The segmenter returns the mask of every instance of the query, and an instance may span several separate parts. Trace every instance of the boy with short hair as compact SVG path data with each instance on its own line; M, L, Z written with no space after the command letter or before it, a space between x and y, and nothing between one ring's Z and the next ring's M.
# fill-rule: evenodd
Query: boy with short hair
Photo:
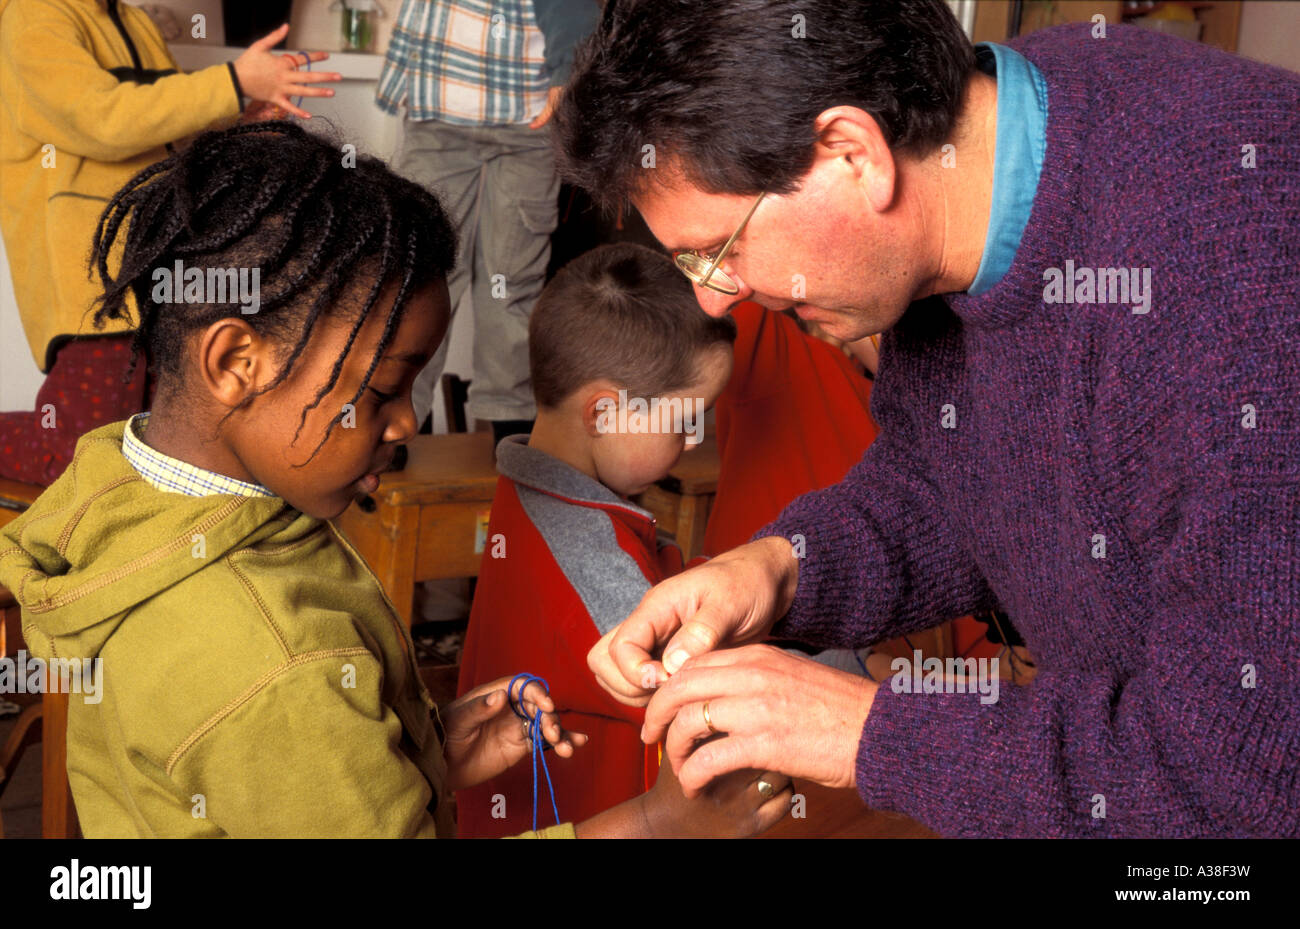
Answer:
M539 412L531 436L505 437L496 450L499 479L461 666L460 691L523 668L548 680L564 725L590 735L587 752L550 762L557 804L564 819L579 819L641 793L654 780L658 753L640 742L643 709L625 706L603 692L588 669L585 655L602 636L625 618L649 587L681 569L681 556L675 547L660 547L652 514L628 500L668 474L684 450L699 443L705 410L712 405L730 377L735 326L730 318L714 319L701 311L690 284L665 256L640 246L624 244L598 247L565 266L543 292L530 323L530 369ZM532 771L523 767L457 795L460 835L485 837L512 834L531 825Z

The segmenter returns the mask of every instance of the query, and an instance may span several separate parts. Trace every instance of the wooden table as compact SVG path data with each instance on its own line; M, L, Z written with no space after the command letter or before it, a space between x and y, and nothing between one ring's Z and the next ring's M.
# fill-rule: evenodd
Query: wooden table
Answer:
M906 816L874 810L865 806L855 789L831 789L814 783L795 781L795 792L803 795L803 818L786 817L761 837L768 838L939 838L936 834Z
M379 488L360 504L354 503L334 522L372 568L399 613L410 624L412 620L415 584L429 579L477 577L486 539L490 508L497 482L492 432L420 435L409 442L406 469L381 475Z
M687 560L702 553L704 534L713 499L717 489L720 462L715 430L709 428L699 446L684 452L679 461L667 476L635 499L637 503L655 515L659 529L671 535L682 550L683 559Z
M491 432L421 435L408 443L408 462L404 471L382 474L379 488L360 504L354 503L334 522L372 568L398 611L409 624L412 620L415 583L431 579L476 577L487 540L488 517L497 482ZM659 528L675 538L687 559L701 553L706 522L717 485L718 457L716 438L710 430L699 447L685 453L669 475L636 500L656 516Z

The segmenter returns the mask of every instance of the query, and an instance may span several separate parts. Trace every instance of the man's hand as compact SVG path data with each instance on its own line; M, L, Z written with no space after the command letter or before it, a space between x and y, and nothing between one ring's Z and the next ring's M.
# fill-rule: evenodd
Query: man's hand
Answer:
M689 658L725 646L760 640L791 605L797 580L798 562L787 540L771 536L737 548L654 586L624 622L604 636L588 654L588 663L602 687L623 704L645 705L654 691ZM662 664L655 656L663 653Z
M677 774L686 797L692 797L716 778L741 769L773 770L831 787L855 786L855 764L863 727L879 685L764 644L710 653L689 661L658 691L648 705L642 737L647 744L665 740L665 759Z
M440 715L445 731L444 755L447 765L448 786L452 791L471 787L497 776L528 755L531 750L531 739L525 735L525 724L508 706L506 687L512 678L502 678L473 689L444 709ZM552 700L538 682L530 682L523 690L521 709L533 720L538 709L543 711L542 734L559 756L567 758L588 741L585 734L568 732L562 729Z
M546 104L541 112L528 125L533 129L540 129L548 123L556 108L564 88L557 86L549 87Z
M271 48L286 35L289 28L287 22L271 33L255 42L235 60L234 67L244 94L254 100L273 104L294 115L307 120L312 114L290 103L290 96L307 96L316 97L333 96L334 90L304 86L315 83L341 80L341 75L335 72L310 72L297 70L299 64L305 64L304 58L310 61L322 61L329 57L328 53L321 51L286 54L272 53Z

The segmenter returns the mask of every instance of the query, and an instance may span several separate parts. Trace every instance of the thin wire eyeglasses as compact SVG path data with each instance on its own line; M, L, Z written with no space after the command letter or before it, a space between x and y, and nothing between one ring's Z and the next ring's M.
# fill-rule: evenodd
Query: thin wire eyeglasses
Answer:
M755 201L739 226L716 255L712 258L690 249L679 253L673 258L680 269L693 283L722 294L733 295L739 292L739 285L719 267L742 232L759 205L768 193L764 192Z

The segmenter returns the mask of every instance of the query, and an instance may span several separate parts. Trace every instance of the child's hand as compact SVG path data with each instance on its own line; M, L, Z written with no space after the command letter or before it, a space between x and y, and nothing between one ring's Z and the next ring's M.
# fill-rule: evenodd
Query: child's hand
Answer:
M568 732L561 727L552 700L539 683L531 682L524 688L521 708L531 719L526 723L510 709L506 689L512 678L503 678L475 688L444 709L440 714L445 732L444 756L448 771L448 785L452 791L471 787L497 776L527 756L531 750L531 740L525 733L525 725L530 732L538 708L543 711L543 735L558 756L568 758L588 740L585 734Z
M263 101L253 101L245 109L238 121L243 124L265 121L271 121L286 118L287 114L279 106Z
M693 837L744 838L762 833L780 821L790 811L793 792L792 781L788 777L749 770L738 771L713 781L695 799L687 799L665 757L653 788L644 795L644 810L650 837ZM769 785L762 792L759 788L760 782Z
M341 80L341 75L335 72L314 72L297 70L298 65L304 63L303 58L313 61L322 61L329 57L328 53L321 51L290 54L273 53L270 49L286 35L289 27L286 23L253 44L235 60L234 67L244 94L254 100L271 103L300 118L310 118L310 113L290 103L290 96L333 96L333 89L307 87L306 85L320 82Z

